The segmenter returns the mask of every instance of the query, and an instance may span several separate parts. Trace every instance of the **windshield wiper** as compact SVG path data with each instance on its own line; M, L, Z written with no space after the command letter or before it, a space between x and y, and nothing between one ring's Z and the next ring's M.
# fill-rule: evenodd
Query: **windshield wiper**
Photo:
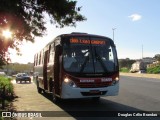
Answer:
M82 73L86 65L89 60L89 54L85 59L84 64L83 62L82 66L80 70L80 73Z
M98 59L101 64L101 65L105 72L109 72L108 71L101 57L97 54L96 49L95 50L95 55L97 59Z

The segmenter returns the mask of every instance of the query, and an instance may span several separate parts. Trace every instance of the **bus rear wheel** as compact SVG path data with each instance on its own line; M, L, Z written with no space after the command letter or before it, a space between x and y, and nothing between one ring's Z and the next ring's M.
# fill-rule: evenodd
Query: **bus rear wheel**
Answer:
M38 93L42 93L42 90L39 86L39 82L37 80L37 89Z
M37 89L38 93L42 93L42 89L41 88L37 86Z

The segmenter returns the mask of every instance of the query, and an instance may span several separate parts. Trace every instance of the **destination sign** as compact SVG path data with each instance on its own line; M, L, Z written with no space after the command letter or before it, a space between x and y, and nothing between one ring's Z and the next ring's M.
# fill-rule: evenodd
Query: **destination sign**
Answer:
M106 44L106 41L102 40L93 40L81 39L75 38L71 38L70 41L70 43L74 43L77 44L75 43L80 44L91 44L98 45L102 45Z

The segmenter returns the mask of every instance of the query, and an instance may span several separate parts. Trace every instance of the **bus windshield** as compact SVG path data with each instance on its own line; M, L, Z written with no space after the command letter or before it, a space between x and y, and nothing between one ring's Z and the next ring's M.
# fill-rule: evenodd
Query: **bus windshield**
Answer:
M82 73L92 73L90 74L101 73L112 72L116 71L117 65L118 65L117 60L116 50L114 45L111 44L110 40L106 38L105 39L103 38L81 37L75 38L68 38L63 44L63 67L67 72Z

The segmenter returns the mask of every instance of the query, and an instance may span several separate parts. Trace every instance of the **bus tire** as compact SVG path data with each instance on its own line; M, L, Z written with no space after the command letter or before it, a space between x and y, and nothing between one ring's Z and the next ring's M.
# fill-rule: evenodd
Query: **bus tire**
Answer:
M42 89L39 87L37 87L37 89L38 93L42 93Z
M37 89L38 93L42 93L42 90L39 86L38 80L37 82Z
M52 88L52 101L53 103L57 103L58 102L58 98L55 94L55 90L56 89Z

